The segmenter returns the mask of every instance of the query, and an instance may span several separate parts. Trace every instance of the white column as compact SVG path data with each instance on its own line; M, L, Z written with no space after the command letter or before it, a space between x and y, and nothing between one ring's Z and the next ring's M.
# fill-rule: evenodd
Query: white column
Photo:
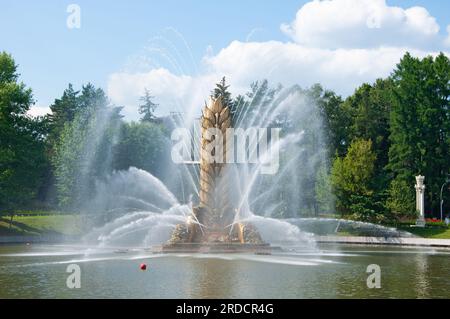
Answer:
M416 176L416 183L415 187L416 191L416 209L419 213L419 216L416 222L416 225L424 227L425 225L425 204L424 195L425 189L424 180L424 176L418 175L420 176Z

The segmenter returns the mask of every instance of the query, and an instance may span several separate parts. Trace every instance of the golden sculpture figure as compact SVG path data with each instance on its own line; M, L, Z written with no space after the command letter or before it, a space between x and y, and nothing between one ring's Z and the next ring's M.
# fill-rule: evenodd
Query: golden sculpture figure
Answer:
M229 181L230 175L227 171L230 164L226 164L227 154L227 129L232 128L232 117L229 107L224 105L220 97L216 99L212 98L202 111L201 124L200 176L199 205L193 208L192 216L188 218L187 225L181 224L176 227L169 242L165 247L172 247L178 244L208 244L215 243L230 244L234 243L256 245L261 246L265 245L255 228L251 224L235 222L235 218L238 213L230 197L230 185ZM217 147L211 148L211 144ZM215 154L219 151L223 154Z

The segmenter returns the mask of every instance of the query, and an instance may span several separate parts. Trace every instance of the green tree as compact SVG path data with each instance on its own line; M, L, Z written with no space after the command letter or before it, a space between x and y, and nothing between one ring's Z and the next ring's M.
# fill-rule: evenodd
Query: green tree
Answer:
M315 198L318 204L318 208L321 213L326 213L330 214L334 212L335 197L334 197L330 174L327 166L323 163L319 168L316 175L315 192Z
M389 145L388 141L389 133L389 115L392 103L391 92L392 84L390 80L386 80L378 79L374 85L364 84L355 91L355 93L346 100L344 108L347 108L352 117L352 122L348 134L351 140L356 138L369 139L373 142L373 150L377 157L376 168L384 168L388 161L388 151Z
M18 80L17 66L10 54L3 52L0 55L0 213L19 208L29 204L31 200L35 199L42 181L46 165L45 148L46 123L44 119L31 117L26 114L33 102L32 91Z
M83 87L80 94L76 96L75 104L79 106L73 120L65 124L60 137L54 147L55 153L52 159L56 181L56 187L59 206L64 209L75 209L91 198L94 193L96 181L104 177L112 171L112 149L117 140L116 136L121 123L120 108L110 105L108 99L102 90L88 84Z
M132 122L121 125L118 141L113 150L114 154L113 165L115 170L125 170L130 167L134 167L145 170L158 177L162 177L163 169L167 162L167 158L170 148L170 141L167 137L161 124L145 122Z
M376 157L374 172L374 187L377 192L384 191L388 186L389 177L385 168L388 163L389 137L389 115L392 103L392 89L393 85L390 79L385 80L379 79L372 85L368 84L364 84L357 89L354 94L345 100L343 107L351 117L351 122L347 134L347 140L360 139L371 140L373 152L375 153Z
M348 109L346 109L341 97L332 91L323 89L318 83L311 88L310 93L313 97L322 118L326 136L325 137L328 144L328 153L331 155L338 154L338 156L344 156L350 143L351 138L349 132L352 118Z
M212 96L217 99L217 98L221 97L222 99L223 104L231 109L233 109L233 100L231 96L231 92L229 92L229 85L226 84L226 79L227 78L223 77L220 82L216 84L216 86L212 92L211 93Z
M270 87L268 80L264 79L264 80L251 83L249 91L244 95L238 95L232 103L231 110L233 117L234 125L238 127L245 127L257 125L257 121L262 119L262 116L271 111L267 109L271 107L277 93L281 90L281 86L274 88ZM265 123L268 127L273 123Z
M372 221L378 221L378 217L384 212L379 195L374 192L372 183L372 179L374 172L376 156L372 150L372 142L369 140L356 139L351 144L348 150L347 155L343 158L337 157L333 164L331 172L331 180L336 196L336 205L339 212L343 215L351 215L351 217L359 220Z
M415 207L414 190L409 183L403 180L399 179L394 179L391 183L389 189L389 197L387 201L387 207L394 216L396 220L404 217L415 217L416 215Z
M62 97L58 99L55 99L54 103L50 107L51 111L52 111L50 115L48 115L50 126L50 130L49 139L51 144L53 144L57 141L61 134L64 128L65 124L74 120L76 114L80 107L78 97L79 91L75 91L71 83L65 91L64 90Z
M448 58L442 53L435 58L430 56L423 59L414 58L410 54L406 54L397 66L392 76L394 84L392 109L390 113L390 137L391 145L389 151L389 163L387 167L392 173L393 179L402 181L409 185L413 185L415 175L421 174L426 177L426 198L427 208L433 211L438 211L439 203L439 189L445 178L445 174L450 173L450 146L449 142L450 130L450 109L449 105L450 97L450 63ZM391 197L391 203L402 199Z
M139 114L143 115L143 116L140 121L147 122L155 122L156 120L155 111L158 106L159 105L153 102L154 96L151 95L149 90L145 89L144 97L143 95L140 99L142 103L139 107Z

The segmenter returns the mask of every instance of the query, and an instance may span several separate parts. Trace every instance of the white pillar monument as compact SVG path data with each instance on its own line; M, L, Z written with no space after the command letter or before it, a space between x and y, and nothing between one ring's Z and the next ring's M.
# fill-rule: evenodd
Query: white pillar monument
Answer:
M416 209L419 213L419 216L416 222L417 227L418 226L423 227L425 226L425 204L424 195L425 189L424 180L424 176L419 175L419 176L414 177L416 178L416 183L415 187L416 191Z

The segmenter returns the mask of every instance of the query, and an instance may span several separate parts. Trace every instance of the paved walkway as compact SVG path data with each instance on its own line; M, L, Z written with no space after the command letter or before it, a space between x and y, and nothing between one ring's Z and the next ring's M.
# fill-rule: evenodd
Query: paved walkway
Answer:
M338 236L316 236L316 241L322 243L340 243L357 244L380 245L392 245L415 246L440 247L446 247L450 248L450 239L438 239L418 238L414 237L414 238L376 237Z

